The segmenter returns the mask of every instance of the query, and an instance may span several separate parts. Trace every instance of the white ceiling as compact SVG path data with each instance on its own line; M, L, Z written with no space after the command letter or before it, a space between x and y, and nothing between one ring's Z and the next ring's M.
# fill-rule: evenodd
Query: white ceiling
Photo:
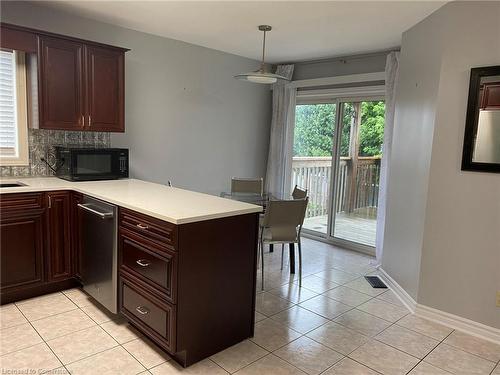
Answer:
M267 61L273 63L317 59L378 51L400 46L401 34L443 5L444 1L328 1L324 2L306 1L196 1L45 1L46 5L86 17L132 29L183 41L255 59L260 59L262 33L257 30L258 24L270 24L274 29L268 34L267 47Z

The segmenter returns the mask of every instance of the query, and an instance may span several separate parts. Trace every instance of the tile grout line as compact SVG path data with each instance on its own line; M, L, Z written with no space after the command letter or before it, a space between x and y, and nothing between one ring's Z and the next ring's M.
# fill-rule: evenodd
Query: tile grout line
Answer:
M124 345L133 341L136 340L140 339L141 338L137 338L135 339L119 345L129 354L148 371L149 371L150 368L149 368L145 365L132 353L128 350L127 349ZM150 367L153 368L163 364L172 360L172 358L167 354L169 358L169 359L166 360L157 365Z
M428 353L413 367L407 372L407 374L410 372L421 363L426 363L428 362L424 362L425 358L426 358L440 345L456 330L453 330L445 337ZM443 369L438 366L436 366L433 364L427 363L429 364L444 371L448 372L447 370Z
M49 349L62 366L69 375L70 373L63 362L62 361L53 350L50 346L36 329L31 322L25 315L20 308L19 308L16 303L16 306L25 319L26 319L32 328L38 335L42 341L45 345L45 346L49 348ZM61 294L63 293L58 292ZM59 368L59 367L60 366L56 367Z
M493 373L497 368L498 366L500 369L500 360L498 360L498 361L491 371L489 375L492 375Z
M93 356L115 348L122 345L109 333L103 328L102 328L100 324L96 322L87 314L83 311L81 307L77 305L67 296L62 292L58 292L63 295L75 305L77 309L70 310L68 311L80 310L93 321L96 325L98 327L106 333L110 337L115 341L117 345L92 354L79 359L75 361L64 364L60 358L56 354L52 349L48 343L39 333L36 329L27 318L28 322L38 334L42 340L52 352L60 362L68 373L70 373L66 366L75 363ZM47 341L50 341L57 338L64 337L68 336L74 333L80 332L87 329L94 328L92 327L89 327L79 330L63 335L62 335ZM55 314L50 316L61 315L59 314ZM131 340L124 343L125 344L133 340ZM24 315L21 310L22 315ZM141 366L143 365L139 362ZM37 321L42 319L38 319ZM108 322L104 322L103 324Z
M344 359L346 358L363 366L377 373L377 374L384 375L384 374L372 368L365 364L347 356L345 356ZM330 367L326 370L324 371L326 371L334 367L338 362L337 363Z

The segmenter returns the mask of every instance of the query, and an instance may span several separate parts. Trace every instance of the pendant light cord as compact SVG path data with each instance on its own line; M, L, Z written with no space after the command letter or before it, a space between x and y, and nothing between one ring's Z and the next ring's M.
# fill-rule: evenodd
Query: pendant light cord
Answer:
M265 71L264 67L265 63L265 55L266 37L266 30L264 30L263 33L264 33L263 40L262 58L261 67L261 71L263 72Z

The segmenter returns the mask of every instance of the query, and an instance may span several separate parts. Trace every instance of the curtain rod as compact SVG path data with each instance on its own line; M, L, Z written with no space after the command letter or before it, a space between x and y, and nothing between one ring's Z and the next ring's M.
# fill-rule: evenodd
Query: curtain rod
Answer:
M369 53L363 54L359 54L347 56L343 56L335 57L320 59L307 60L295 62L288 62L273 64L274 65L285 65L289 64L300 65L306 65L319 64L331 62L344 61L358 60L374 56L385 55L391 52L396 51L400 51L400 47Z

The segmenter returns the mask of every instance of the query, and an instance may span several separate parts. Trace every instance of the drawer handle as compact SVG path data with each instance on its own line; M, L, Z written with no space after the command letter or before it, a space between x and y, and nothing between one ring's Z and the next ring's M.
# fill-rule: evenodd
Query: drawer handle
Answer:
M136 228L137 227L142 230L146 230L149 229L149 226L142 224L138 223L140 224L136 224Z
M139 259L135 262L139 265L143 267L147 267L152 264L151 263L151 262L145 259Z
M146 307L142 306L137 306L136 309L136 311L142 315L147 315L150 311Z

